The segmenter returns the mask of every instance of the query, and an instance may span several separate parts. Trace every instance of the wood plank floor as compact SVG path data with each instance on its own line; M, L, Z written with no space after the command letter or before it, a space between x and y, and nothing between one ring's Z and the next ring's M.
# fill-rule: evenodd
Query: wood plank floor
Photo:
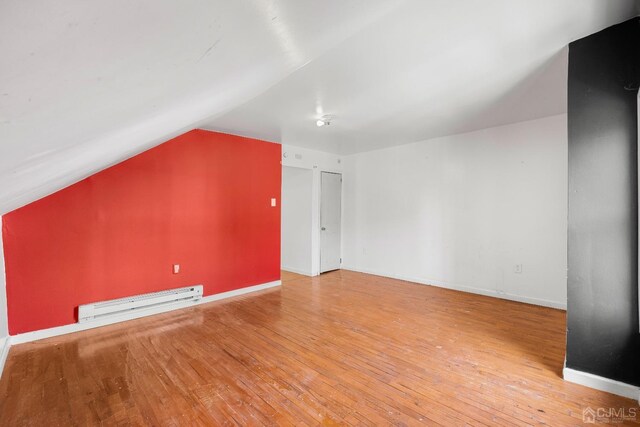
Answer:
M122 425L389 425L439 424L444 425L582 425L583 407L637 407L633 401L565 382L561 379L565 345L565 314L561 311L346 271L337 271L313 278L283 272L283 286L249 295L101 328L12 347L0 384L0 424L13 426Z

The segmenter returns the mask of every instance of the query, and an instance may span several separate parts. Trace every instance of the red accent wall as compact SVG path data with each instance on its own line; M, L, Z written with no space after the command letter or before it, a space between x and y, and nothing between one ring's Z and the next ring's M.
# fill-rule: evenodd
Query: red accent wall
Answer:
M6 267L9 331L11 335L77 322L77 305L91 302L197 284L203 284L205 296L280 279L280 229L281 145L196 129L40 200L5 215L2 226ZM172 274L172 264L181 264L180 274ZM271 207L271 198L277 198L277 207Z

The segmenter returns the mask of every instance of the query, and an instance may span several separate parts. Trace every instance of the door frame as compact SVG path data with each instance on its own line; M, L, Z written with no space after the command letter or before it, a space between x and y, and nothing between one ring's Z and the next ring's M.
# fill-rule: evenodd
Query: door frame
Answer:
M311 272L312 276L318 276L320 272L320 189L321 172L328 172L342 174L343 180L341 203L341 230L344 230L344 192L345 174L339 157L335 155L336 166L332 166L330 161L324 159L315 152L297 147L283 145L282 166L293 167L312 170L313 174L312 185L312 229L310 230L312 234L312 245L311 252L312 256L311 265ZM344 253L344 247L343 242L345 233L341 232L341 253ZM303 154L299 158L296 152L300 152Z

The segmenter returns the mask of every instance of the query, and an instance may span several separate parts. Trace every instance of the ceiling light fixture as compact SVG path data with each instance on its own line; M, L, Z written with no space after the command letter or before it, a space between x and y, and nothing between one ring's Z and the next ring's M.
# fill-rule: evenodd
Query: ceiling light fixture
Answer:
M316 125L319 127L325 126L329 126L333 117L334 116L327 115L325 115L316 121Z

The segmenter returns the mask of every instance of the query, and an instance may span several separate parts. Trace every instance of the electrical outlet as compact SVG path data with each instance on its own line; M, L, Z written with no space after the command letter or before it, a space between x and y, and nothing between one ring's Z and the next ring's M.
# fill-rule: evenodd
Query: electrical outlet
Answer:
M178 264L174 264L173 267L173 274L178 274L180 271L180 265Z
M271 207L276 207L276 198L271 198Z
M516 264L515 267L514 272L517 274L521 274L522 272L522 264Z

